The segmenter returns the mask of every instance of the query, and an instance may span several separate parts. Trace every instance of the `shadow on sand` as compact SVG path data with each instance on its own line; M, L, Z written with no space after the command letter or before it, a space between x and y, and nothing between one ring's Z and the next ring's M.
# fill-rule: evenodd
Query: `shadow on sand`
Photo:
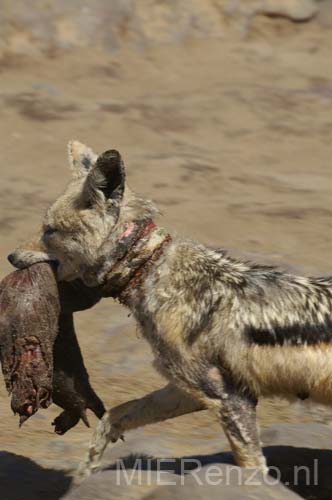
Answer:
M25 457L4 451L0 451L0 500L57 500L63 496L69 488L71 483L71 477L61 470L47 469L40 466L30 459Z
M278 477L284 485L304 498L312 500L330 500L332 496L332 451L288 446L270 446L263 449L271 470L271 476ZM58 500L69 490L72 479L65 471L43 468L28 458L3 451L0 454L0 496L2 500ZM219 454L187 456L180 458L164 458L160 459L139 454L122 457L122 466L129 470L137 466L143 470L164 470L178 475L182 473L186 474L198 467L203 467L212 464L234 464L231 453L217 453ZM117 463L113 463L103 470L113 470L117 469Z
M332 451L319 449L288 446L271 446L263 448L270 469L271 482L276 477L288 488L302 497L309 500L331 500L332 496ZM235 465L231 452L216 453L218 454L188 456L180 458L152 458L145 455L129 455L121 459L124 468L129 469L137 468L137 459L140 459L139 466L142 470L164 470L175 474L188 473L198 467L202 467L214 464L226 464ZM114 463L103 470L115 470L118 464Z

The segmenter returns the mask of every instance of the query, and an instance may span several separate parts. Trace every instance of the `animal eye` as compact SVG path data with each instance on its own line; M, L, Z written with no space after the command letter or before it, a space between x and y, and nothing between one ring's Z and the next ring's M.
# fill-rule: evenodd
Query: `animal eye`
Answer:
M55 233L57 230L57 229L49 225L47 225L44 229L44 237L48 237Z

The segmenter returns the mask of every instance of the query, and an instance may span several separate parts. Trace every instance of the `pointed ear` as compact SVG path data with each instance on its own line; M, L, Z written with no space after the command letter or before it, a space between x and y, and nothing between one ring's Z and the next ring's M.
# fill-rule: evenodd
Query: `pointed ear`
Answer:
M85 185L86 193L91 201L98 203L98 201L109 201L107 200L119 201L122 199L125 187L125 167L120 153L116 150L108 150L98 157L94 168L88 174Z
M68 148L69 164L75 178L85 177L94 165L98 157L90 148L76 140L73 140L68 143Z

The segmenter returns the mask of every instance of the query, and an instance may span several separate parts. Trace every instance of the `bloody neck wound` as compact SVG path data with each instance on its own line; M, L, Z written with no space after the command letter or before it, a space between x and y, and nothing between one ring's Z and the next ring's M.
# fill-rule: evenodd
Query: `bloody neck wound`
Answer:
M161 256L166 245L171 242L171 237L165 229L157 227L151 219L138 222L134 222L127 224L116 245L115 253L112 257L114 264L111 270L107 273L105 284L102 289L102 296L117 298L121 303L126 304L134 291L138 290L147 276L149 271L154 264Z

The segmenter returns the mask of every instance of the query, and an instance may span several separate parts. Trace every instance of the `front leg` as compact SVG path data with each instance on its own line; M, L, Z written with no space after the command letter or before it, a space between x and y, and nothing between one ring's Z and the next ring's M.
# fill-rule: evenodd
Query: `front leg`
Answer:
M99 466L102 455L109 441L116 442L126 431L135 429L150 424L159 422L171 418L201 410L206 408L203 403L194 399L182 391L172 384L168 384L163 388L153 392L140 399L130 401L113 408L105 414L98 424L91 440L86 458L80 466L78 470L77 477L78 482L91 474L91 471Z

